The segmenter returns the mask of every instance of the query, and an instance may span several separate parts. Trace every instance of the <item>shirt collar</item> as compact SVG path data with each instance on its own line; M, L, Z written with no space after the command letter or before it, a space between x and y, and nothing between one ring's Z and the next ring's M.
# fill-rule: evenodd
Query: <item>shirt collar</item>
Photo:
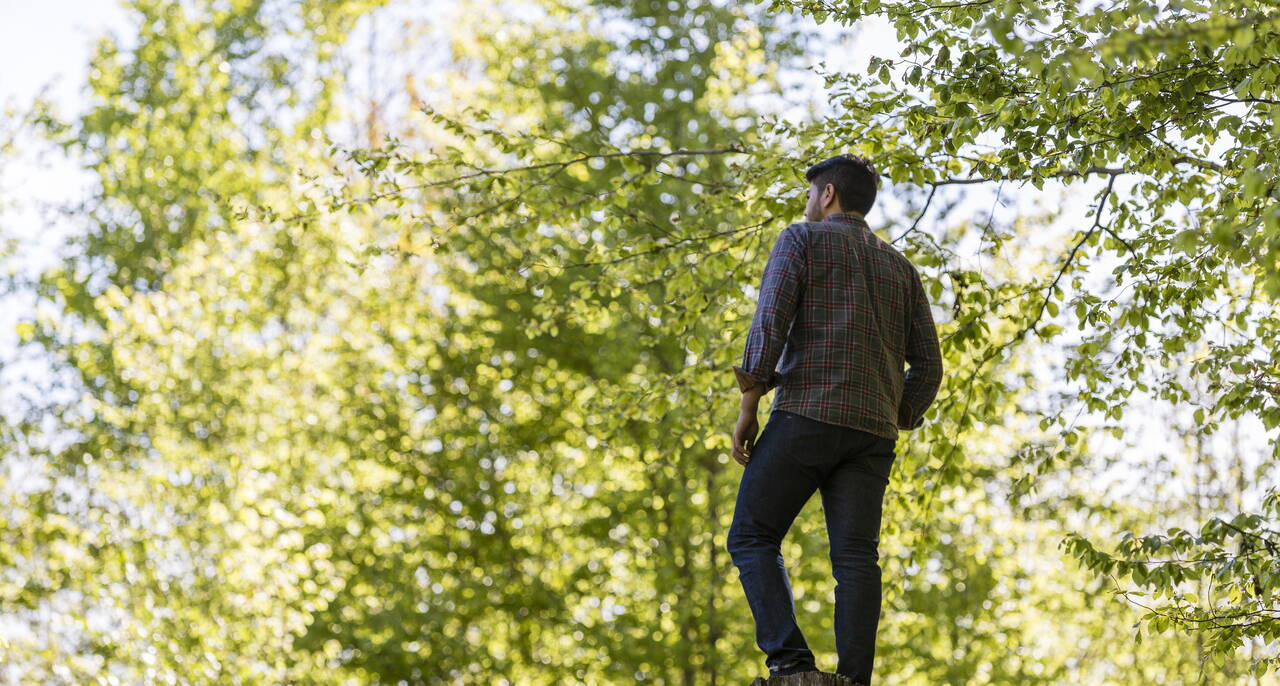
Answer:
M854 223L865 223L865 219L859 214L844 212L840 212L828 216L822 221L831 222L836 222L849 224Z

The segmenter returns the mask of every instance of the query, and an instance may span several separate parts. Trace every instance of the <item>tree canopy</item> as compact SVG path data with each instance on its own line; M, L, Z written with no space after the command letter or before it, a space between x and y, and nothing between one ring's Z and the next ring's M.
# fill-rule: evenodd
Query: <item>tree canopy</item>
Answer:
M772 238L803 212L806 166L841 151L868 155L884 176L871 227L916 263L934 305L948 376L922 427L902 436L886 502L880 552L886 582L876 669L886 683L1276 683L1280 624L1280 496L1274 484L1280 407L1280 359L1275 356L1280 260L1278 9L1270 3L772 2L454 1L423 10L405 2L131 2L135 40L103 38L87 71L88 110L71 116L37 109L41 132L97 181L68 216L81 226L63 262L26 285L42 302L18 333L56 369L47 393L6 415L0 439L7 469L45 476L43 486L0 476L0 612L22 627L0 634L17 679L53 683L502 683L724 683L760 672L749 612L724 545L739 475L728 455L737 396L732 376ZM806 507L784 545L799 621L821 662L833 655L831 578L820 512ZM825 65L872 26L894 31L904 49L848 72Z

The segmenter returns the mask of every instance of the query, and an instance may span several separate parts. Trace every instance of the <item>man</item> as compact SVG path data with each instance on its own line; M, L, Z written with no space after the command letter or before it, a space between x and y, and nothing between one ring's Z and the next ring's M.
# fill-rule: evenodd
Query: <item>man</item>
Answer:
M840 155L814 165L805 174L809 189L804 222L789 225L777 238L765 266L757 308L746 339L743 363L733 368L742 395L741 410L733 436L733 456L744 468L727 545L755 620L757 645L764 651L771 676L817 670L816 661L796 623L792 594L779 546L796 516L815 490L820 490L828 531L835 590L835 628L839 674L870 686L881 598L878 546L883 496L888 483L899 430L919 427L940 386L943 371L938 337L920 277L911 261L873 233L863 218L873 205L879 183L875 168L863 157ZM777 388L768 422L756 443L758 403L764 392Z

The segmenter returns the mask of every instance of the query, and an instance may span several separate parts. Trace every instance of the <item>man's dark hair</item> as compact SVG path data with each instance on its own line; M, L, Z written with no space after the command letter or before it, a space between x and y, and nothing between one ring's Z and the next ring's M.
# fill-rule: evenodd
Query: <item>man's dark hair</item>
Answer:
M829 183L833 184L837 199L843 211L859 211L864 215L869 212L874 203L879 185L879 176L873 165L864 157L851 154L844 154L827 159L812 166L806 171L805 178L820 189Z

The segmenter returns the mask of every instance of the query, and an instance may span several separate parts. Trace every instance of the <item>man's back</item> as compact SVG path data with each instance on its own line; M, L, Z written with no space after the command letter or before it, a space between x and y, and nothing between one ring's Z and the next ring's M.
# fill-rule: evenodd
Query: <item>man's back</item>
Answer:
M779 235L766 265L757 310L747 337L742 367L734 367L741 388L759 381L778 390L772 408L896 439L899 429L918 428L941 383L942 366L939 342L924 289L914 265L897 250L874 234L858 214L838 213L820 222L793 223ZM904 375L904 363L911 365Z

